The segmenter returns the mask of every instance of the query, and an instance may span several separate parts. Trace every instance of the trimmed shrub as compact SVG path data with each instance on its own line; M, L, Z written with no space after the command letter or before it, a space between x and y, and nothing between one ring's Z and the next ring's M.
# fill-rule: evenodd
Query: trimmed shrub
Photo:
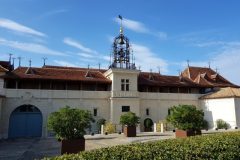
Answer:
M128 112L120 116L120 124L130 126L135 126L139 123L140 117L136 116L136 114L132 112Z
M198 110L195 105L177 105L179 106L174 106L170 108L170 115L167 116L167 121L171 123L172 125L178 129L183 130L199 130L203 128L204 119L204 113L202 110Z
M48 159L57 160L72 160L70 159L79 160L113 160L111 159L120 160L126 159L137 160L162 159L166 159L183 160L181 159L189 160L196 159L200 160L207 159L240 159L240 147L239 149L240 141L240 132L230 132L226 133L218 133L210 135L204 136L197 136L188 138L178 139L171 139L159 141L145 143L141 143L111 147L82 152L78 154L66 155L61 156Z
M218 119L217 121L216 119L217 128L220 129L224 129L228 128L228 124L223 120L222 119Z
M83 138L83 137L86 133L86 131L84 130L91 128L91 122L94 122L94 120L90 111L83 110L69 107L70 106L66 106L66 107L59 109L60 110L52 113L51 113L48 119L48 129L55 132L57 137L57 139L64 140L62 139L67 140L78 139Z

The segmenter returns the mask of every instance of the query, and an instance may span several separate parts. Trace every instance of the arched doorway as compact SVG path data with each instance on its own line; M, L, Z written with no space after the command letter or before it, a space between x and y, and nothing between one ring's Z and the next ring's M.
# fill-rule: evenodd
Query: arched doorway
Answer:
M147 117L144 121L144 131L147 132L152 132L153 130L153 123L152 119L148 118Z
M20 106L14 110L11 114L9 122L9 128L8 137L10 138L29 137L41 137L42 133L42 115L40 110L36 107L32 105L27 105L29 104Z

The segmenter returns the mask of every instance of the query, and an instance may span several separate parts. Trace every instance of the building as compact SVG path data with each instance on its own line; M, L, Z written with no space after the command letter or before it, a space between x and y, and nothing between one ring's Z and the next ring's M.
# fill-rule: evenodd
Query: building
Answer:
M10 62L0 62L0 138L31 137L44 137L48 136L47 123L47 119L50 113L58 110L58 109L67 105L73 107L89 110L92 112L96 120L103 118L115 124L119 124L120 115L129 111L135 112L141 119L140 130L144 132L144 121L148 118L155 122L162 120L169 114L169 108L175 105L182 104L190 104L195 105L204 110L206 118L211 123L211 127L216 127L214 122L218 117L231 122L229 123L232 128L240 126L239 115L240 106L239 97L235 102L235 97L215 102L209 99L209 93L215 94L215 91L220 88L229 87L239 91L238 86L230 82L210 68L195 67L189 66L178 76L170 76L152 72L142 72L136 68L134 63L131 59L129 40L123 33L121 26L120 33L114 40L111 64L107 70L100 69L51 66L45 65L42 67L19 67L14 70ZM218 104L222 109L214 119L209 118L210 112L214 115L218 110ZM228 116L232 116L233 109L238 111L234 113L234 118L228 119ZM225 110L231 112L231 115L224 115ZM96 130L95 124L93 124L92 132Z

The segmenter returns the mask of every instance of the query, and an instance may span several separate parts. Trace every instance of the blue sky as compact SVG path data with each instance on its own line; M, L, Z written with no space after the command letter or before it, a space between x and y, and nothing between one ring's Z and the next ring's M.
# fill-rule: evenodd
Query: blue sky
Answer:
M218 68L219 73L236 84L240 84L240 69L239 65L240 59L240 1L234 0L229 1L225 0L203 0L199 1L187 0L153 0L149 1L139 0L123 0L119 1L107 0L103 1L93 0L53 0L49 1L45 0L0 0L0 60L7 60L9 52L15 55L13 57L23 57L22 64L27 66L30 58L33 66L42 66L43 62L42 58L47 57L48 59L46 63L50 65L76 66L85 67L97 67L99 62L104 69L109 65L109 55L111 51L111 46L113 38L119 34L119 22L117 17L120 13L123 17L124 34L130 39L133 52L136 58L136 65L141 66L141 70L148 71L151 69L157 73L159 66L162 74L176 75L187 66L186 60L189 59L192 66L208 66L209 61L213 69ZM19 62L15 60L16 67Z

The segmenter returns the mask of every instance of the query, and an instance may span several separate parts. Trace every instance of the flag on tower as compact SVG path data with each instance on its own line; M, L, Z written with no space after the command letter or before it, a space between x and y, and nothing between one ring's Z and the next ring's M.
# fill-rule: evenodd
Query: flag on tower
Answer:
M122 20L123 19L121 15L119 15L118 18Z

